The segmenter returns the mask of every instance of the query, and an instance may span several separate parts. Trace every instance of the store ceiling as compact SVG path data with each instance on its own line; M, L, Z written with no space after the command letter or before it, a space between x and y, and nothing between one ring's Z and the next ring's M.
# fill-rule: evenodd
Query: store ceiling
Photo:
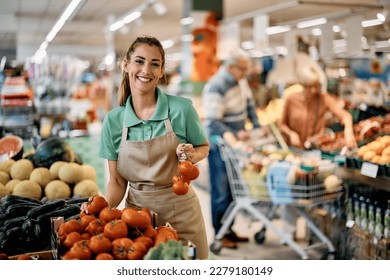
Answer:
M355 14L362 15L363 19L376 19L376 13L387 7L389 0L313 0L303 1L281 0L247 0L243 1L231 0L223 0L224 21L244 19L240 21L241 31L241 41L252 40L253 15L259 15L265 11L269 12L270 26L287 23L292 23L304 19L316 18L322 16L332 16L334 22L342 22L345 18ZM66 0L0 0L0 57L6 56L12 59L16 57L21 60L33 55L43 41L58 18L70 1ZM73 55L92 60L100 60L107 51L107 40L105 32L109 16L118 18L149 0L85 0L81 8L71 21L67 22L47 48L48 54ZM162 40L177 38L183 33L183 28L179 22L183 15L185 0L161 0L168 10L164 16L158 16L152 7L145 10L140 21L131 23L114 34L115 49L118 54L123 54L131 42L137 35L146 34L155 36ZM379 26L364 29L364 35L371 41L389 39L389 26L387 22ZM270 36L270 45L273 46L281 43L280 36ZM167 50L168 53L180 51L180 45ZM286 4L289 8L276 9ZM199 21L194 23L199 25Z

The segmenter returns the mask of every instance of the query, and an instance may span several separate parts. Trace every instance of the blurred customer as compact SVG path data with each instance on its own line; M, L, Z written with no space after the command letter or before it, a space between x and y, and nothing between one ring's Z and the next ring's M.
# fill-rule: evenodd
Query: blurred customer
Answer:
M244 127L249 118L254 128L260 127L256 112L254 100L250 89L246 77L251 66L251 61L248 53L240 49L232 51L221 67L217 72L206 84L202 93L205 124L211 146L208 158L210 175L211 197L212 221L215 233L216 235L222 226L221 220L229 205L232 201L232 196L230 188L225 165L222 159L217 145L213 140L213 136L222 136L231 143L248 140L250 137L250 132ZM237 248L236 242L245 242L250 239L238 236L231 228L224 238L222 246L229 248Z
M286 97L280 126L281 132L284 134L289 145L300 148L305 148L306 141L306 148L310 148L310 143L323 134L326 126L326 115L329 111L338 118L340 122L344 127L344 133L345 143L348 148L355 148L357 145L353 130L353 119L351 114L339 106L336 99L329 94L322 91L321 78L320 70L310 65L305 65L297 68L297 82L302 86L301 90L291 93Z

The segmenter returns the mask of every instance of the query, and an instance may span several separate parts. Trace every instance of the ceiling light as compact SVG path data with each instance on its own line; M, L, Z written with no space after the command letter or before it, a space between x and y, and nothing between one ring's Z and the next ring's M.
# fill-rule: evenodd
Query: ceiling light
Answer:
M116 31L123 27L124 25L134 21L139 18L141 17L143 11L152 6L155 9L156 13L163 12L163 8L166 6L162 7L161 6L156 8L155 5L160 4L157 2L161 0L148 0L142 4L138 6L123 16L122 16L116 21L109 26L108 29L112 32ZM159 3L162 5L164 4ZM156 10L157 8L158 12Z
M378 17L376 18L382 22L385 22L386 20L387 14L387 10L382 11L384 12L378 12L376 16Z
M312 28L311 34L314 36L321 36L322 34L322 30L319 28L314 28L313 30Z
M361 24L363 28L375 26L378 25L380 25L384 22L382 22L378 19L373 19L371 20L366 20L361 22Z
M332 27L332 31L336 33L341 32L341 27L338 25L333 25Z
M152 6L157 15L162 16L160 15L164 15L167 11L167 8L166 7L163 3L159 2L156 3Z
M63 26L66 22L72 19L72 16L74 16L82 6L82 5L85 0L72 0L61 15L50 31L45 38L44 43L43 41L39 48L34 55L33 60L38 62L42 60L46 54L46 49L48 45L48 43L52 41Z
M268 27L265 29L265 33L268 35L272 35L282 33L287 32L291 30L291 26L287 25L283 25L285 26L276 26Z
M314 26L325 24L327 23L327 19L323 17L321 18L319 18L305 21L299 22L298 21L297 25L296 25L298 29L301 29Z
M194 18L190 17L186 17L184 18L183 18L180 20L180 24L183 25L183 26L192 24L194 22Z

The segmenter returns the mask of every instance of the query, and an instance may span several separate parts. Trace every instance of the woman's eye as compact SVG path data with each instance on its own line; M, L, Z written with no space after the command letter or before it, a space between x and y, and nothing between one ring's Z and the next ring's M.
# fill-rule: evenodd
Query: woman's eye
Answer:
M135 60L135 63L138 64L142 64L145 62L142 60Z
M160 64L158 63L152 63L152 66L158 68L156 67L160 67Z

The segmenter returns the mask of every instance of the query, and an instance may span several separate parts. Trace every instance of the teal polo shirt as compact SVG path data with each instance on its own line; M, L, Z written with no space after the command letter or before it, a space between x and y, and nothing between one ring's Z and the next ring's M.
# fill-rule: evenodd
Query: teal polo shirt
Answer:
M156 110L149 120L140 120L135 114L130 102L131 95L127 100L125 105L119 106L108 112L104 118L100 144L98 155L108 160L117 160L120 146L123 121L125 126L129 128L127 141L142 141L161 136L166 134L166 129L164 123L164 119L169 118L171 122L174 131L180 143L190 143L196 146L203 144L207 139L205 132L198 114L190 99L183 97L171 95L164 93L159 89L157 89L157 101Z

